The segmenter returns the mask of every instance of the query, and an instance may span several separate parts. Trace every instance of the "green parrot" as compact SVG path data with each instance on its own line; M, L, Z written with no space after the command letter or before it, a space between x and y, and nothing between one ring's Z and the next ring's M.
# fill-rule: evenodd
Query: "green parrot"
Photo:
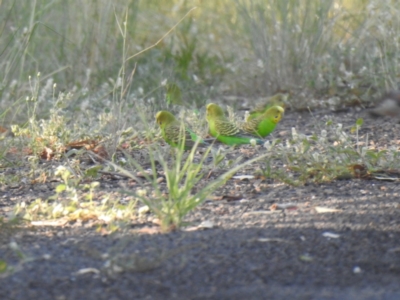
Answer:
M175 83L168 83L166 86L166 101L168 105L172 105L171 104L175 105L179 105L183 106L185 105L182 99L182 95L181 90Z
M278 93L268 98L264 101L256 105L254 109L249 112L249 116L247 117L246 122L250 121L250 120L255 118L266 112L270 107L275 106L279 106L283 108L285 108L285 103L289 97L289 93Z
M278 122L282 119L282 116L285 110L280 106L272 106L263 113L258 116L251 119L247 119L246 122L241 125L241 127L244 131L249 133L254 134L262 138L264 138L272 132L273 132L276 127Z
M234 124L229 121L225 116L223 111L221 107L213 103L209 103L206 108L206 117L209 127L209 133L219 141L225 144L229 145L250 144L255 143L260 145L264 143L261 139L259 139L254 136L248 134L240 129Z
M173 147L180 147L184 141L183 149L187 150L191 150L194 145L199 138L200 140L198 147L207 147L210 145L207 143L188 128L183 128L181 124L174 116L174 115L167 111L159 111L155 116L157 124L159 125L161 130L162 136L167 143ZM184 131L184 136L182 135Z

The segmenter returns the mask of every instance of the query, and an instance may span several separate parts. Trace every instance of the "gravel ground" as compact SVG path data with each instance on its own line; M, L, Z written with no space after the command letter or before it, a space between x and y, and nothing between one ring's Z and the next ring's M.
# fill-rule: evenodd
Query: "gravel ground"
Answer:
M232 180L186 218L190 225L183 230L165 234L159 233L157 225L145 221L134 223L129 227L112 234L105 234L90 222L67 223L60 226L29 226L22 228L2 227L0 234L0 258L16 268L14 273L1 277L0 299L261 299L400 299L400 187L397 181L353 179L294 187L269 179L257 190L251 180ZM305 134L318 133L319 124L327 116L349 128L359 116L365 119L360 134L363 139L367 133L378 148L399 144L399 125L388 119L373 120L363 111L350 109L345 112L320 111L313 113L288 112L276 132L275 137L289 137L292 127ZM54 185L49 184L40 186L0 187L0 206L4 214L18 202L54 194ZM99 193L112 192L128 181L109 182L104 178ZM15 242L26 257L22 265L15 250L10 249L10 242ZM209 229L202 229L196 226L206 221L214 225ZM318 207L333 208L337 211L325 213L318 212ZM220 197L229 192L238 195L237 199ZM270 210L272 204L287 206L282 210Z

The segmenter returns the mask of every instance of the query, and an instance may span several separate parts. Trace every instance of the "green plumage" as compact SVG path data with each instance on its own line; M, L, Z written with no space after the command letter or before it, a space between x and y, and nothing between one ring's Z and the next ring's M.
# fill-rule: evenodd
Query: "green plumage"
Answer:
M280 106L272 106L262 114L249 120L249 119L241 126L243 130L249 133L254 134L262 138L266 137L268 135L276 129L277 123L281 120L284 109Z
M189 129L184 127L170 112L166 111L159 111L156 115L156 121L160 127L162 136L166 142L170 145L174 147L179 147L183 146L184 150L190 150L195 144L197 139L201 139L198 145L200 147L206 147L210 145L204 141L193 132Z
M247 119L246 118L246 122L257 117L258 117L263 114L270 108L273 106L279 106L283 108L285 108L286 102L289 96L289 93L278 93L268 98L264 101L256 105L253 110L251 110Z
M209 133L219 141L223 143L228 145L251 144L253 143L253 141L257 144L263 144L263 141L257 138L246 133L228 120L225 116L223 110L216 104L211 103L207 105L207 113L206 117L208 122L209 128Z

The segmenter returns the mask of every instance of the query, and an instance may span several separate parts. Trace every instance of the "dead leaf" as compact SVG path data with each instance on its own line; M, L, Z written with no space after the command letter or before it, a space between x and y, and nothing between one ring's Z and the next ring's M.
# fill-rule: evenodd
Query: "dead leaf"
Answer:
M150 210L149 206L145 205L143 206L141 206L138 210L138 214L141 215L139 216L144 215L150 212Z
M292 203L275 203L268 208L273 211L276 210L294 210L298 209L298 206L296 204Z
M202 222L197 226L200 229L211 229L215 227L214 223L212 221L206 220Z
M11 147L8 152L9 153L15 155L31 155L33 153L32 149L28 148L23 148L22 150L19 148L15 147Z
M38 177L32 180L31 179L31 184L44 183L47 181L47 176L46 172L42 172Z
M183 230L188 232L195 231L202 229L211 229L215 227L214 223L210 221L206 220L204 221L198 225L197 226L193 226L185 228Z
M83 275L89 273L98 274L101 272L98 269L94 268L84 268L82 269L81 269L76 272L75 271L75 275Z
M321 235L324 237L329 238L336 239L340 237L340 234L333 233L331 232L325 232Z
M80 149L84 148L87 150L93 150L97 146L99 142L94 140L83 140L81 141L74 141L67 144L66 146L72 148L76 149Z
M373 175L372 178L378 180L384 181L388 181L392 182L400 180L398 179L400 178L396 178L384 176L379 176Z
M344 210L332 208L326 207L317 206L313 208L315 209L317 213L328 213L341 212Z
M99 145L92 151L95 153L101 158L106 159L108 158L108 154L104 146L105 145Z
M47 147L45 147L40 156L43 160L44 159L48 161L51 160L52 157L54 157L54 153L53 150Z

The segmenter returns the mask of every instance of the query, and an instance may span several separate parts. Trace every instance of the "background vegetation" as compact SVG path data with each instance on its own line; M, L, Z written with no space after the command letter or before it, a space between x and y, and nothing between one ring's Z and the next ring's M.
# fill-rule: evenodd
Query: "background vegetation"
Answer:
M127 58L154 44L192 8L197 7L164 39L156 46L126 62L125 78L136 67L130 90L124 95L132 101L135 97L162 100L164 90L159 88L164 80L177 81L189 94L189 98L201 103L208 97L224 94L241 95L249 97L262 94L270 94L279 89L291 90L295 95L306 92L306 96L342 95L345 89L348 95L363 96L367 88L382 89L396 88L399 71L399 9L393 1L337 0L320 1L268 0L240 0L202 1L198 0L134 1L60 1L36 0L32 1L6 0L0 3L1 94L3 108L26 97L30 90L28 78L41 72L40 82L43 87L50 81L57 84L57 91L72 91L75 99L102 98L111 99L110 94L120 79L124 51ZM121 27L127 14L126 34L121 33Z

